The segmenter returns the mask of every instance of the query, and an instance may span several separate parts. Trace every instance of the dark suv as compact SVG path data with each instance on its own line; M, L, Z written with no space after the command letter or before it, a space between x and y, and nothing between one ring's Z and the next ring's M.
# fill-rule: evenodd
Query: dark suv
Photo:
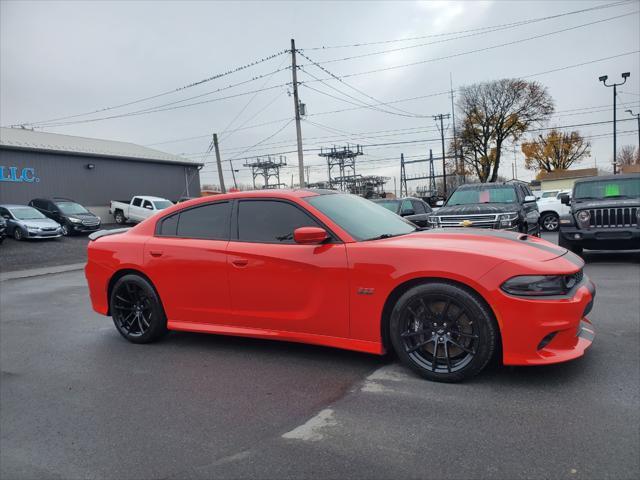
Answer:
M424 201L418 198L408 197L397 199L376 199L371 201L405 218L420 227L429 227L429 216L432 212L431 207Z
M500 183L466 184L458 187L451 195L445 204L429 217L430 225L435 228L466 227L509 230L540 236L539 213L535 197L525 182L511 181Z
M625 174L621 175L601 176L577 181L574 185L571 199L566 195L561 197L561 202L571 207L570 214L560 217L559 245L579 254L583 252L583 248L601 250L640 249L640 227L639 223L640 207L640 174Z
M7 227L7 223L4 217L0 216L0 244L3 242L7 235L6 232Z
M66 198L55 197L50 199L44 198L40 198L34 199L29 202L29 206L35 208L48 217L58 222L61 226L63 235L67 236L80 233L89 233L98 230L101 224L101 219L81 205L74 201Z

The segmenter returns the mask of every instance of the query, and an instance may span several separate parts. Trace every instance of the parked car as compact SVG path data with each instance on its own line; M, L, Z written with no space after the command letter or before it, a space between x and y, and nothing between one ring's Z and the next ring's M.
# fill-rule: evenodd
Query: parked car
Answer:
M374 199L373 202L405 218L420 227L429 227L429 215L432 211L431 207L425 202L419 198L405 197L406 198L394 199Z
M150 217L160 211L173 205L173 203L167 199L151 196L135 196L129 201L119 201L115 200L110 202L110 208L109 212L113 215L116 223L121 224L129 222L138 223Z
M577 180L574 185L571 199L567 194L562 197L562 202L570 207L570 212L560 218L559 245L581 255L583 249L606 250L640 249L640 174L622 174L609 176L600 176Z
M451 195L445 204L435 213L430 216L430 223L432 227L446 228L455 227L468 227L509 230L540 236L539 213L535 198L526 184L522 182L505 182L501 183L467 184L459 186Z
M53 219L61 225L62 233L65 236L82 233L89 233L98 230L101 224L100 218L88 210L83 206L69 199L59 197L49 198L39 198L33 199L29 202L29 206L35 208L49 218Z
M569 213L569 207L561 202L561 196L566 194L571 195L571 190L562 190L557 192L555 196L550 196L542 197L537 201L540 218L539 222L542 229L553 232L558 230L560 217Z
M0 206L0 214L5 220L7 225L6 230L7 235L11 235L16 240L50 238L56 238L62 236L62 231L60 225L52 219L48 218L33 207L22 205L5 204Z
M168 329L303 342L378 354L394 349L401 360L425 378L440 381L458 381L479 373L499 350L505 365L546 365L581 357L595 335L587 316L593 304L595 288L583 271L584 262L577 256L545 240L517 233L459 229L420 230L395 214L360 197L326 190L299 190L270 190L230 193L177 205L126 231L99 231L90 235L86 273L93 308L101 314L112 316L117 331L132 343L146 343L160 338Z
M6 233L6 229L7 223L4 217L0 215L0 244L3 242L7 235Z

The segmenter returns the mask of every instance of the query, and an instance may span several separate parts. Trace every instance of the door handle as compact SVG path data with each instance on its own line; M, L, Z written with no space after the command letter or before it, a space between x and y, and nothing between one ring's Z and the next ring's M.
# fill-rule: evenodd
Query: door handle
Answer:
M150 255L154 257L161 257L163 253L162 251L156 250L150 250Z
M231 262L234 266L239 267L244 267L248 265L248 259L235 259Z

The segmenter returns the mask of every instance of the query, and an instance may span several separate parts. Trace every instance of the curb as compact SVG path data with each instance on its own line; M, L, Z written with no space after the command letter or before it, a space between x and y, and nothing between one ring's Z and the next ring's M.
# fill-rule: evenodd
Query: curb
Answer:
M23 270L11 272L0 273L0 282L11 280L35 277L81 270L85 267L85 263L78 263L72 264L58 266Z

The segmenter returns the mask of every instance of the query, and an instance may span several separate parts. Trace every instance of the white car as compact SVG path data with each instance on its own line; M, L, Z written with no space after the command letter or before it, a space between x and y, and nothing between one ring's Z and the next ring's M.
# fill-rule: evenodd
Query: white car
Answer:
M539 222L542 228L547 231L558 231L559 225L559 217L569 213L570 207L561 203L560 196L564 194L571 196L571 190L555 190L550 191L544 192L542 197L537 200L538 209L540 214Z
M110 212L114 217L116 224L123 224L129 222L137 223L143 221L158 212L174 204L170 201L163 198L151 196L135 196L129 201L111 201L110 208Z

